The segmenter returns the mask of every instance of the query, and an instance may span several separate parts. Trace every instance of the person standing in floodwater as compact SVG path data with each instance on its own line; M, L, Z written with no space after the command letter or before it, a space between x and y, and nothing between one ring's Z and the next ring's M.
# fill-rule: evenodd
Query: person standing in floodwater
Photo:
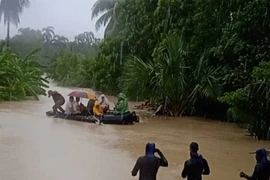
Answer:
M146 144L145 155L138 158L136 163L131 173L133 175L131 176L136 176L138 172L139 171L140 171L139 180L156 180L156 176L159 168L160 166L167 167L168 167L168 161L160 150L155 148L155 143L151 142L150 142ZM160 158L159 158L154 155L155 153L155 152L159 154Z
M202 175L209 175L210 173L210 169L207 160L202 157L202 155L198 154L199 146L196 142L192 142L190 145L190 156L191 158L185 162L184 167L184 168L181 175L183 179L187 177L187 180L202 180Z
M55 115L56 113L58 108L62 113L65 113L65 111L61 106L65 104L65 100L63 96L59 93L56 91L49 90L48 92L48 96L50 99L51 95L53 99L55 104L54 105L52 108L54 113Z
M264 149L258 149L256 152L256 158L257 162L255 166L254 171L252 175L253 176L249 176L243 172L240 172L240 177L249 180L269 180L270 176L270 162L267 158L267 151Z

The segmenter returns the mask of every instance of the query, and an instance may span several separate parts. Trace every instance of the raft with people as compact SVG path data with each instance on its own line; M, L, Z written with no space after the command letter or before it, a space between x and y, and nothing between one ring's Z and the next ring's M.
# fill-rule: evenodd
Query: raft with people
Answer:
M81 122L96 123L111 124L119 124L128 125L132 124L137 123L139 122L139 118L136 114L135 112L128 112L124 114L114 115L116 114L108 114L100 116L88 115L90 116L76 115L67 115L63 113L57 112L57 114L55 114L51 111L49 111L45 113L47 114L45 115L56 118L60 118L68 120L79 121Z
M46 111L46 115L50 117L60 118L68 120L78 121L91 123L116 124L132 124L137 123L141 120L136 114L136 112L130 112L128 109L128 102L126 97L124 93L119 93L118 97L118 101L115 105L114 109L110 111L110 104L108 100L104 94L97 98L89 92L83 91L74 91L69 94L69 100L66 104L66 108L64 111L61 107L65 102L64 97L59 93L55 91L48 91L48 97L52 96L55 103L53 107L53 111ZM86 108L80 101L82 97L88 99L88 103ZM73 98L76 97L76 100Z

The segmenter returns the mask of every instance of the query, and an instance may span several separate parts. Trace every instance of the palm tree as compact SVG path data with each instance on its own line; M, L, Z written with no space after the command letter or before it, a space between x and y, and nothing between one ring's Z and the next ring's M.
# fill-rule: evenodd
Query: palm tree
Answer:
M75 37L75 42L78 44L83 44L83 43L85 44L92 45L92 44L100 41L99 39L95 38L94 33L90 31L91 32L87 32L81 33Z
M46 43L50 43L53 39L54 35L55 37L54 28L52 26L48 26L50 27L44 28L42 29L43 35L43 42Z
M83 33L80 34L75 37L75 42L78 44L84 43L85 41L85 37Z
M30 5L30 1L28 0L0 0L0 19L1 21L3 15L4 19L4 24L7 24L7 47L9 47L10 31L10 23L11 23L17 26L20 22L20 20L19 15L23 12L23 8L26 7L28 7Z
M66 37L57 35L55 35L51 41L52 44L56 45L56 47L60 47L64 48L69 42L69 41Z
M95 40L94 33L92 32L84 32L85 41L90 45L91 44L94 42L95 42Z
M54 43L63 44L67 44L69 41L66 37L57 35L55 35L52 40L51 42Z
M105 34L109 31L113 29L115 22L115 11L120 0L97 0L97 2L93 5L92 10L92 19L103 13L101 17L97 20L95 26L97 31L101 26L103 24L105 27L106 25Z

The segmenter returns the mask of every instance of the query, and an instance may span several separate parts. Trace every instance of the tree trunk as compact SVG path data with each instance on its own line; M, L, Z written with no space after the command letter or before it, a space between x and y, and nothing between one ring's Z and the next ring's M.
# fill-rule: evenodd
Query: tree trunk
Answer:
M8 50L10 46L9 42L10 40L10 19L8 19L7 24L7 36L6 43Z

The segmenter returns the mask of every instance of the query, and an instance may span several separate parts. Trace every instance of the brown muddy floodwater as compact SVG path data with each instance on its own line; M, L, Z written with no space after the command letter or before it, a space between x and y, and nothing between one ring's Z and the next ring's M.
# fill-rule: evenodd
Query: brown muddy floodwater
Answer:
M208 160L211 170L211 175L203 178L207 180L238 180L238 175L241 170L245 171L249 174L252 173L255 162L254 156L247 153L261 147L269 148L269 142L257 141L249 137L245 136L245 131L236 127L232 124L218 122L192 118L167 119L163 118L151 118L148 112L142 111L136 111L141 117L142 123L129 126L104 125L100 126L95 124L76 122L46 117L45 112L51 109L53 104L52 99L42 96L39 101L9 102L0 103L0 180L7 180L125 180L139 179L137 177L131 177L130 172L138 156L144 154L145 143L149 141L154 141L168 159L169 163L169 168L160 168L158 176L158 180L178 180L185 160L189 157L188 146L191 141L197 141L200 146L200 153ZM65 95L69 93L70 89L58 87L54 89ZM115 102L117 98L109 97L110 102ZM131 109L135 103L130 103Z

